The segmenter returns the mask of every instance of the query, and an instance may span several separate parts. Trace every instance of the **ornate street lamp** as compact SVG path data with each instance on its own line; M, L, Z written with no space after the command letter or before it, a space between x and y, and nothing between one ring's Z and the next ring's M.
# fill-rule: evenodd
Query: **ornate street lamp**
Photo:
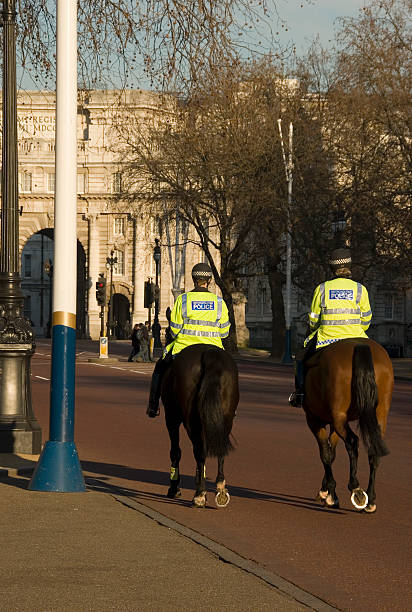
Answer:
M161 259L161 248L159 245L159 239L155 239L155 245L153 253L153 258L155 262L156 269L155 288L155 307L154 322L152 328L152 332L154 340L154 349L161 349L162 347L160 336L161 327L159 323L160 292L159 283L159 270Z
M117 257L113 257L115 251L111 250L111 256L106 258L106 268L110 270L110 279L109 302L109 314L107 326L108 326L108 337L113 336L113 329L114 325L113 318L113 275L113 269L115 265L116 265L118 261Z
M13 452L36 454L40 452L42 439L41 430L33 414L31 402L30 361L35 349L34 336L30 323L23 315L24 297L21 290L21 281L19 271L19 225L18 192L17 134L16 48L16 19L15 0L3 0L2 15L3 37L3 81L2 102L3 106L1 195L2 199L1 216L0 287L0 368L1 372L0 393L0 453Z

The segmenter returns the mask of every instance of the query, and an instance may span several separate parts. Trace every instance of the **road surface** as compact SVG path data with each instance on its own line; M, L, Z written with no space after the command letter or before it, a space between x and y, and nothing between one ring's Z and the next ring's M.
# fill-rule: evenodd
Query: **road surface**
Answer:
M383 459L377 475L377 513L373 515L360 514L352 508L346 486L348 477L348 460L343 444L339 444L334 470L341 507L336 510L322 508L314 499L320 487L323 472L315 440L307 427L302 410L288 407L287 398L292 386L292 368L267 363L239 361L241 399L233 430L236 448L226 461L226 478L231 496L231 504L223 510L214 507L213 483L216 475L216 463L209 459L207 465L210 493L206 510L193 510L190 504L193 493L194 458L186 434L182 431L182 460L181 464L183 495L180 501L166 499L169 469L169 442L163 415L156 419L148 419L145 414L152 364L130 364L125 361L105 365L87 362L87 350L78 350L76 389L76 444L86 476L119 487L132 498L220 543L342 610L369 612L412 610L412 599L410 586L412 530L410 515L412 504L412 464L411 460L412 416L411 398L412 382L396 381L393 403L388 425L387 442L392 454ZM48 439L50 359L50 344L42 341L32 361L32 386L34 410L43 430L44 440ZM368 474L367 457L360 448L360 484L366 488ZM124 345L123 354L127 355L128 347Z

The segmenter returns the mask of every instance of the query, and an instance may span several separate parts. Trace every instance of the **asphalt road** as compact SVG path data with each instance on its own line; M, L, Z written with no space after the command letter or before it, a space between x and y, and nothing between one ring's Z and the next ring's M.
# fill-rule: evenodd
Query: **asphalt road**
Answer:
M396 382L386 441L392 453L383 459L377 475L377 513L373 515L358 514L351 506L347 489L348 461L343 444L339 445L334 469L341 506L338 510L324 509L314 499L320 487L323 472L315 441L308 429L302 411L288 406L287 397L292 385L292 372L290 368L263 363L239 362L241 393L240 405L233 430L237 450L226 461L226 478L231 496L231 504L223 510L214 507L213 483L216 473L216 463L210 460L207 465L210 488L207 510L195 510L190 507L193 490L194 460L186 434L182 431L182 452L183 496L178 502L166 499L169 468L169 442L163 415L156 419L147 419L145 411L152 365L124 363L102 365L86 362L87 354L80 345L77 366L76 399L76 443L85 475L122 488L127 495L220 543L342 610L359 611L412 611L412 599L410 586L412 529L410 518L412 469L410 458L412 430L411 382ZM50 347L43 341L32 361L32 385L34 410L43 430L44 440L48 439ZM367 458L362 447L359 468L361 486L366 487L368 475Z

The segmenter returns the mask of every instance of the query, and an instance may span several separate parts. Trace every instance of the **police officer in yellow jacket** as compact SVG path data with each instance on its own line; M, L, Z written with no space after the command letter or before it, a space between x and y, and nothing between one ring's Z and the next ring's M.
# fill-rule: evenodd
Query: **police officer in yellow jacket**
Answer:
M305 363L316 350L345 338L362 338L367 337L366 332L371 322L372 314L367 290L363 285L351 279L351 258L349 249L337 249L332 254L330 262L335 278L320 284L315 290L309 315L309 324L311 332L304 342L304 350L297 355L295 375L295 382L296 390L289 398L289 403L293 406L303 406L304 388Z
M166 347L164 356L158 361L153 373L147 415L152 418L159 414L159 404L162 379L174 356L189 345L202 343L209 344L223 349L222 338L228 337L230 326L227 306L222 298L217 296L208 290L208 286L212 278L211 268L205 263L199 263L192 268L192 277L195 287L190 291L178 296L170 316L170 327L173 338L172 342Z

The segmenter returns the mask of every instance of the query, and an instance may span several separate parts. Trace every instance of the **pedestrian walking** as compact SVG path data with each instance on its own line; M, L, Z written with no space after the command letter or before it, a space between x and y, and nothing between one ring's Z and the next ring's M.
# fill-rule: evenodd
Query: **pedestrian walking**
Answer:
M140 346L139 355L138 353L137 359L141 360L144 362L150 362L149 355L149 333L146 325L139 323L138 326L138 330L137 335L139 340Z
M128 360L128 362L132 362L135 356L139 353L140 349L140 343L138 335L139 329L139 325L135 324L131 335L132 347Z
M170 324L171 318L171 310L169 306L166 310L166 317L168 321L168 325L165 331L165 342L166 346L172 342L174 338L174 336L171 329L171 322Z

